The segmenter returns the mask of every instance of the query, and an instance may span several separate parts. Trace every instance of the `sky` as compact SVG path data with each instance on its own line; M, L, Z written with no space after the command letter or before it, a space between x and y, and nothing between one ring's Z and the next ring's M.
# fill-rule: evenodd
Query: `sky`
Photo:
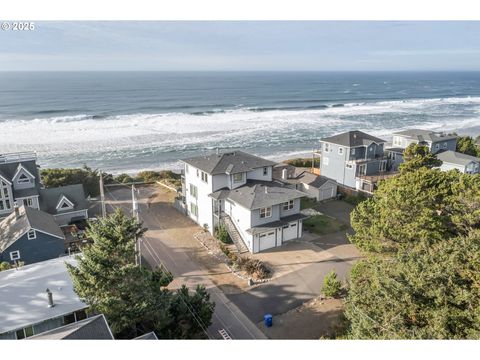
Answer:
M161 21L149 22L78 22L36 22L34 31L0 31L0 71L460 71L480 71L480 22L427 22L345 21L341 22L325 21L303 22L172 22Z

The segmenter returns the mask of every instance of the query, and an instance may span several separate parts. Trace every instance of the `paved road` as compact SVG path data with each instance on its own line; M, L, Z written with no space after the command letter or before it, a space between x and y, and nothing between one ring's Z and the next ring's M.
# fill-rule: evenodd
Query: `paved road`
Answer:
M172 213L172 206L167 203L149 203L148 199L154 195L155 189L151 187L139 187L139 204L140 218L149 230L141 243L142 255L150 265L155 266L163 263L173 274L175 278L173 286L185 283L189 288L194 288L198 283L207 287L212 299L216 303L212 324L206 331L209 337L215 339L222 338L218 330L225 329L233 339L265 339L266 337L258 328L236 305L229 300L219 288L214 285L208 274L208 270L195 261L195 252L204 251L186 230L191 228L190 220ZM114 207L121 207L126 212L131 212L131 190L127 187L108 188L106 195L110 210ZM174 226L186 231L184 241L170 235L166 228L174 220ZM173 219L162 219L163 216L177 216Z

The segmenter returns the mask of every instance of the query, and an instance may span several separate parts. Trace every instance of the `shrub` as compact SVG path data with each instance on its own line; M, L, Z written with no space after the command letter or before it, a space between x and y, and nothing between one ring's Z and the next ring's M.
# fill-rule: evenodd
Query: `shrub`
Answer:
M355 206L367 199L367 196L361 192L356 195L346 195L344 199L345 202L350 203L350 204Z
M116 182L123 183L130 183L134 182L134 178L127 174L123 173L121 174L120 174L114 178Z
M292 159L284 161L284 163L295 166L296 167L304 167L308 168L312 167L312 158L295 158L297 159ZM319 158L315 158L314 161L314 167L319 167Z
M6 262L1 262L0 265L0 271L2 271L6 270L11 269L11 267L10 263Z
M265 279L271 277L271 270L261 261L256 259L252 259L247 257L238 257L236 263L239 268L244 271L249 275L254 277L258 279Z
M336 273L332 270L324 277L322 289L321 290L324 295L328 297L337 297L340 293L341 287L342 289L342 284L340 280L338 278Z
M225 225L221 224L216 227L215 235L218 240L225 244L230 244L233 242L232 241L229 234L228 233L226 228Z

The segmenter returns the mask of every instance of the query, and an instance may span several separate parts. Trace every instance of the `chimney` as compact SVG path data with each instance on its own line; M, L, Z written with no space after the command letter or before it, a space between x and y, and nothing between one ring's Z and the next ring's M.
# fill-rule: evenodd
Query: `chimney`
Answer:
M15 200L14 205L14 210L16 219L18 220L20 216L19 208L17 203Z
M51 308L55 306L53 300L53 295L51 291L47 288L46 291L48 299L48 307Z
M287 168L284 168L282 171L282 179L284 179L284 180L288 179L288 172Z

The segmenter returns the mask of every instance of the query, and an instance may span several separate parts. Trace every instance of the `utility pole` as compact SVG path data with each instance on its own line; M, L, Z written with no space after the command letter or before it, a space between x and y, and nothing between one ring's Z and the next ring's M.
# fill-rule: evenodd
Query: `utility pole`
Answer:
M99 181L100 191L101 203L102 217L105 218L106 216L106 210L105 201L104 188L103 177L103 173L100 169L100 176Z
M135 219L136 219L138 223L140 220L139 218L138 203L136 196L136 191L137 191L134 184L133 183L131 188L132 198L132 214ZM139 241L136 237L135 240L135 263L138 267L139 264L141 267L141 248L139 245Z

